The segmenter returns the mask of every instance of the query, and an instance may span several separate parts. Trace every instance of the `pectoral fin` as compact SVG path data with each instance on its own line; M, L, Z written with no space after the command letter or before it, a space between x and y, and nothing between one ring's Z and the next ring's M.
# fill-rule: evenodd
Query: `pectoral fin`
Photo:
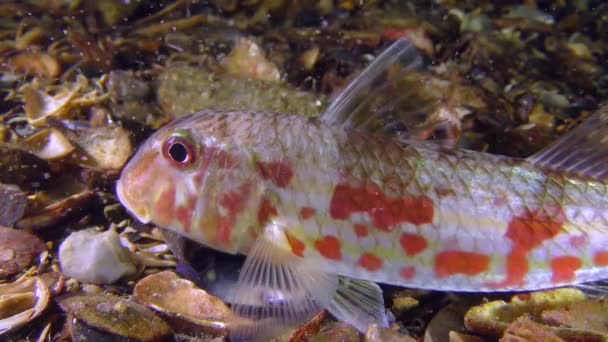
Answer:
M255 242L246 260L231 296L232 310L240 319L231 326L231 340L267 340L304 323L325 308L341 321L351 324L361 331L365 331L368 325L375 323L383 326L387 325L384 310L382 292L376 284L369 282L344 278L334 274L326 272L318 265L292 253L285 234L286 224L275 221L267 227L262 235Z
M330 302L338 286L337 276L323 272L313 267L305 259L293 254L289 248L281 224L275 222L265 229L265 233L256 240L245 262L231 297L232 309L235 314L251 323L237 324L231 327L231 340L266 340L300 324L304 323L317 313L324 309L324 305Z

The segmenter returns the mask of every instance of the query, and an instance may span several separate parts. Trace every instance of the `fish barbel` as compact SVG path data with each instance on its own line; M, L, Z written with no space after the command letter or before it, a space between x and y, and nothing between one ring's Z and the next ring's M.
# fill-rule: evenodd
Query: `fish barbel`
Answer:
M366 130L366 122L351 112L350 99L362 89L358 83L383 69L389 58L414 54L410 44L401 39L370 65L318 119L289 114L240 111L203 111L172 122L155 133L141 147L123 171L116 190L121 203L142 222L152 222L219 251L248 255L232 298L233 309L238 315L260 321L253 334L299 323L325 307L339 319L363 330L371 323L386 325L381 289L374 282L437 290L478 291L506 291L533 290L608 278L608 212L607 153L608 111L605 107L552 146L524 160L466 150L452 149ZM235 337L252 335L251 328L234 328Z

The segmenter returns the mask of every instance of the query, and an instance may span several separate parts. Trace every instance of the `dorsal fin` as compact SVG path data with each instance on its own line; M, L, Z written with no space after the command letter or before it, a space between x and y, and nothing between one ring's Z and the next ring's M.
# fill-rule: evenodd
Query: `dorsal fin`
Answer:
M605 179L608 175L608 105L605 105L598 109L595 113L553 144L529 157L528 161L538 166L577 175L583 177L599 180Z
M402 141L420 140L429 140L428 132L439 126L444 122L433 122L431 128L427 120L427 113L433 104L437 103L437 98L426 98L417 91L423 88L424 77L414 71L422 65L422 58L413 45L403 38L396 41L385 50L341 91L334 97L330 104L321 115L321 119L332 124L341 125L348 129L356 129L374 133L380 133L392 136Z

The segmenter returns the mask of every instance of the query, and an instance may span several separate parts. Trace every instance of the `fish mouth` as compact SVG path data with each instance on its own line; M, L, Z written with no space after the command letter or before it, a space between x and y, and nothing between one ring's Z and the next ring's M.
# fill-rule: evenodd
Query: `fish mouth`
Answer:
M137 199L130 196L131 192L125 191L125 187L121 179L118 179L116 187L116 194L119 201L127 210L131 215L144 224L150 222L150 214L145 205L136 205L142 200L141 198Z

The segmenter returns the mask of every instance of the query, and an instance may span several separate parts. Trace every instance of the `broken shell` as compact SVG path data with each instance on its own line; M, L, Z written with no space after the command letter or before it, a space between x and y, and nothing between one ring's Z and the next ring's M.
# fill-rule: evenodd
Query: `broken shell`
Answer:
M121 245L119 236L115 231L111 230L101 233L89 230L74 232L63 241L59 248L59 259L61 266L62 272L68 276L83 282L98 284L110 284L115 282L122 278L135 274L137 269L128 250Z
M542 320L545 322L554 326L567 327L594 332L605 335L608 334L608 317L605 312L608 312L608 303L604 301L586 301L578 303L574 303L568 306L554 310L547 310L542 313Z
M455 331L464 331L464 325L463 320L467 311L471 305L468 301L458 299L440 309L438 313L434 315L434 316L427 326L424 335L424 342L437 342L449 340L450 332Z
M298 59L299 62L306 71L311 71L314 67L318 61L320 56L320 48L318 47L314 47L307 50L300 55Z
M117 170L121 169L133 152L133 149L128 131L118 126L108 126L96 128L79 130L76 143L92 158L93 166L102 169Z
M48 305L50 298L50 293L44 281L37 277L27 278L12 284L0 285L0 334L19 328L38 316L45 310Z
M42 280L46 285L52 295L56 295L60 294L63 290L65 285L65 279L62 273L58 272L49 272L38 275L38 278Z
M506 341L536 341L559 342L565 342L565 341L541 324L535 322L526 316L522 316L510 324L507 328L501 340Z
M164 271L162 272L150 275L138 282L134 289L134 294L135 298L138 302L148 306L170 317L193 324L200 328L207 329L211 332L221 332L227 328L228 323L233 315L231 310L218 298L197 287L190 281L180 278L173 271Z
M509 326L511 322L513 322L522 315L529 315L533 318L539 319L542 312L546 310L551 310L569 305L573 303L584 301L586 297L584 293L578 289L572 288L559 288L559 289L537 292L515 296L507 303L501 300L493 301L472 307L466 314L464 320L467 329L480 335L495 338L500 337Z
M96 192L86 190L66 198L54 199L49 200L41 199L42 203L38 203L43 208L34 209L29 212L20 220L16 223L16 227L27 230L35 230L52 225L71 215L82 214L84 210L96 197ZM45 197L41 195L40 198Z
M52 128L46 128L30 136L22 142L27 146L28 150L40 158L45 160L49 160L64 157L74 151L75 147L59 130Z
M313 335L320 330L321 326L325 320L327 318L328 314L326 310L322 310L311 318L308 322L301 326L291 333L289 337L289 342L303 341L307 340L307 337Z
M365 334L365 342L411 342L418 341L414 337L402 334L389 328L381 327L375 324L369 326Z
M35 257L45 250L46 246L40 239L31 234L10 228L0 227L0 279L19 272L29 265Z
M22 218L27 204L27 197L17 186L13 185L0 184L0 226L11 226L20 219Z
M24 90L24 99L26 116L29 123L34 126L39 126L45 124L45 118L51 115L60 117L66 113L70 106L70 104L77 96L81 88L77 87L67 93L63 93L56 96L51 96L28 85Z
M251 40L244 38L239 40L232 50L229 55L221 61L225 71L230 75L237 78L248 78L256 80L273 81L277 81L281 78L278 68L271 62L265 58L259 46Z
M106 340L112 338L108 334L141 341L156 341L168 338L172 333L170 327L150 310L142 305L117 297L102 295L80 295L66 298L59 302L60 307L67 312L72 329L71 333L74 340L83 341L78 335L102 336Z

